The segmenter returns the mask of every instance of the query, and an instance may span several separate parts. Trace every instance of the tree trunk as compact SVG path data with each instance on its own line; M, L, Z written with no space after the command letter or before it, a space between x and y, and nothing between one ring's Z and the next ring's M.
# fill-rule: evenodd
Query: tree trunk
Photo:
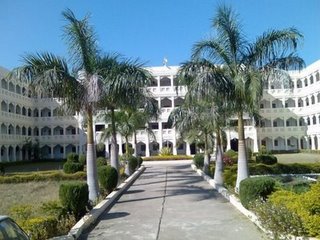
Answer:
M116 136L115 118L114 110L115 109L111 108L111 118L112 130L111 143L111 147L110 162L111 166L115 168L119 174L119 167L118 152L118 148Z
M205 147L204 152L204 162L203 171L207 174L209 173L210 157L209 158L208 143L208 136L209 135L205 134L205 145L204 149Z
M223 150L221 138L221 133L220 129L216 131L216 158L215 167L214 180L217 185L223 185Z
M134 150L133 155L133 156L137 157L137 142L136 131L134 131L133 136L133 152Z
M246 148L244 132L244 128L243 111L239 112L238 113L238 161L237 178L236 185L236 189L235 187L236 192L239 192L240 188L240 182L244 179L245 179L249 177L248 164L247 159Z
M87 122L87 152L86 156L87 166L87 182L89 190L89 199L94 202L97 199L99 192L97 177L96 155L95 148L93 134L93 121L92 112L90 109L87 113L88 117Z

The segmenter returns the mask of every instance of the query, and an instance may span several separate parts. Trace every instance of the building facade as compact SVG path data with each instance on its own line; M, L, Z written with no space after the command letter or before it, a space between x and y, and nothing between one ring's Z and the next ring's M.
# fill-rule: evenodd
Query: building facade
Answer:
M1 152L0 161L7 161L26 160L32 158L26 143L31 142L38 145L42 158L55 159L65 158L69 152L83 153L85 149L86 136L83 130L81 115L65 116L59 114L60 102L56 99L30 96L26 83L15 80L6 79L7 70L0 68L0 100L1 104L0 117L0 146ZM286 150L309 149L320 150L320 60L300 71L289 72L292 79L289 83L271 80L264 86L263 98L260 103L260 114L262 118L256 127L254 120L247 117L245 121L245 133L247 145L256 153L263 144L269 150ZM143 156L155 155L164 147L171 147L174 154L195 154L194 144L182 141L174 128L169 128L167 122L170 111L183 103L186 89L183 85L176 88L175 78L179 67L175 66L148 67L154 78L152 84L147 87L158 102L161 114L158 120L148 124L154 131L155 138L151 137L145 130L138 131L136 145L131 138L131 143L137 154ZM227 138L227 149L236 149L238 136L235 127L229 127L225 128ZM107 124L96 118L94 127L96 131L95 137L97 143L100 142L100 135ZM124 138L117 136L120 154L124 153ZM109 155L110 142L107 138L104 142L106 155Z

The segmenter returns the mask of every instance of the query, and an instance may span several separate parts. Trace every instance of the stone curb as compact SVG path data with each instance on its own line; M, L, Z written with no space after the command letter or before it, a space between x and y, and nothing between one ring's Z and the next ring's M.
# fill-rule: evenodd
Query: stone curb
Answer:
M82 232L90 226L96 222L99 217L109 206L113 204L116 199L123 194L123 192L127 190L134 182L145 170L146 168L142 166L136 171L128 178L121 184L103 200L99 203L88 213L77 222L72 228L65 239L78 239Z
M268 235L271 233L264 228L263 228L256 215L252 212L243 207L243 206L240 201L235 195L230 193L227 189L221 186L216 184L214 180L203 172L201 169L197 169L197 167L193 164L191 164L191 168L198 173L198 175L202 176L204 180L205 180L216 190L225 198L239 211L247 217L264 232ZM296 237L292 237L292 239L299 240L305 239L312 240L317 240L317 238L312 238Z

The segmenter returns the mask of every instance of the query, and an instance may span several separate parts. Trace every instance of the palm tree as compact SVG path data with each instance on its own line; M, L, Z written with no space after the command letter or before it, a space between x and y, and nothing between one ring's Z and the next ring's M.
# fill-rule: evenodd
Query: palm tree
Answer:
M111 123L111 155L110 160L113 167L119 170L118 148L116 136L117 131L116 122L117 122L115 114L117 109L136 109L143 105L145 112L154 112L158 114L158 109L156 104L149 91L145 87L151 84L152 79L152 75L142 67L143 65L136 60L134 61L121 58L118 56L106 57L103 61L104 69L102 73L104 86L105 86L105 94L100 104L100 108L107 108L108 113L105 117L105 122Z
M197 101L191 100L191 96L186 95L186 100L183 105L179 107L174 109L170 114L168 120L168 124L174 126L181 135L182 139L186 137L188 133L197 131L197 137L201 139L204 143L204 165L203 169L207 174L209 170L210 158L210 153L209 148L210 144L210 137L214 130L214 124L212 116L212 110L207 102L201 101Z
M244 123L243 119L244 113L248 113L257 112L258 104L262 96L263 86L263 82L271 78L286 81L290 78L285 70L300 69L304 66L304 61L297 56L296 52L299 42L302 38L302 34L296 28L291 28L280 30L270 30L264 33L252 42L248 41L239 21L236 13L229 7L223 5L217 8L217 12L212 21L212 26L215 31L215 37L205 40L200 41L194 45L192 59L195 60L207 60L201 62L210 63L224 70L223 81L219 81L219 84L212 82L211 88L216 90L221 93L225 92L229 102L233 103L235 112L238 118L238 167L236 188L237 192L241 181L249 176L246 152L244 130ZM212 71L206 74L216 74ZM222 77L219 73L217 78ZM223 87L220 82L224 82Z
M81 20L76 19L75 15L71 10L67 9L61 13L66 21L64 28L64 37L69 48L70 60L73 64L72 67L73 71L71 71L66 60L51 53L47 53L27 54L23 59L24 65L13 70L12 74L22 79L27 80L34 89L43 93L50 93L51 97L59 97L71 112L80 112L84 115L86 120L85 124L87 132L87 181L89 188L89 200L94 201L97 199L99 191L97 179L95 148L93 134L93 115L95 111L97 103L102 95L102 84L100 75L101 67L100 63L101 59L98 54L97 44L95 33L89 24L87 16Z

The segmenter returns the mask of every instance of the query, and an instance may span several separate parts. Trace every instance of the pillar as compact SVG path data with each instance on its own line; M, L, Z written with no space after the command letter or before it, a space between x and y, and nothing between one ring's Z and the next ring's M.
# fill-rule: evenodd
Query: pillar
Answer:
M311 135L311 148L312 150L316 150L315 143L314 135Z
M226 151L230 150L231 148L231 142L230 131L231 130L227 129L226 134L227 140L227 144Z
M188 142L186 142L186 155L191 155L190 147L190 143Z
M149 157L150 156L150 152L149 145L150 144L149 139L149 135L146 131L146 140L147 138L145 145L146 143L146 157Z

